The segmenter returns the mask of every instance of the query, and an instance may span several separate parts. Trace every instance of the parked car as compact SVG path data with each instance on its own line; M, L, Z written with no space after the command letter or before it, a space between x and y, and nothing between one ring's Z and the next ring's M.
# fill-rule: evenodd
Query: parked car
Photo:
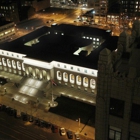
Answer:
M21 112L18 110L16 110L14 116L16 118L21 118Z
M72 131L67 131L67 135L69 139L73 139L73 135Z
M46 122L46 128L49 129L52 127L52 124L48 122Z
M34 124L37 125L38 125L40 120L37 118L34 119Z
M28 115L26 113L22 112L21 111L22 120L24 121L28 121Z
M5 111L6 109L6 105L2 105L1 108L2 111Z
M29 118L29 122L33 122L34 120L33 116L30 115Z
M14 116L16 112L16 110L12 108L10 108L8 113L10 116Z
M52 125L52 132L54 133L58 133L58 126L54 125Z
M38 126L41 127L45 127L45 122L43 120L39 120Z
M75 133L75 138L76 140L80 140L80 137L78 133Z
M66 131L65 128L61 127L60 129L60 133L62 136L66 135Z

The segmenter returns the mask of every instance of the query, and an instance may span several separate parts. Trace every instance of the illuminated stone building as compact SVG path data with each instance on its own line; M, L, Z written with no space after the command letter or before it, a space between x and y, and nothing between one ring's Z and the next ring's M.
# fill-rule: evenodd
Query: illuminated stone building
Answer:
M132 34L128 35L126 32L122 32L118 40L118 45L116 50L111 52L110 50L106 49L102 50L99 56L98 67L98 76L97 87L96 106L95 137L96 140L139 140L140 138L140 81L140 43L139 41L140 37L140 21L136 20L133 24Z
M48 81L52 78L59 85L63 85L74 88L76 90L80 90L85 92L96 96L97 88L97 64L98 54L101 49L106 46L110 46L110 42L117 42L117 37L111 36L111 32L105 30L87 27L83 27L71 25L59 25L55 27L43 27L29 34L16 40L0 45L0 69L3 71L14 74L23 76L24 77L30 77L35 79L44 81ZM91 105L96 103L94 101L90 101ZM85 100L84 102L89 102Z
M15 27L13 22L9 22L4 20L0 20L0 42L2 42L12 37L15 33Z

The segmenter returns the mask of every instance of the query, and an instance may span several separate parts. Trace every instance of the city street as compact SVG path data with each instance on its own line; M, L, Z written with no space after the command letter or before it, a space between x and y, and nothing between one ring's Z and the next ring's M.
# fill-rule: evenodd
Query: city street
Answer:
M65 136L61 136L59 132L57 133L52 133L51 129L43 128L40 127L35 125L31 122L22 121L21 119L17 119L12 116L9 115L5 112L0 111L0 140L66 140L68 139L66 135Z
M74 133L79 132L80 134L81 140L93 140L94 138L95 131L94 127L95 119L95 106L76 101L75 100L64 97L60 97L59 90L68 90L68 88L66 87L57 87L57 92L53 88L55 102L57 102L58 106L51 108L49 107L49 103L52 99L51 92L51 90L47 90L46 94L46 98L44 95L44 92L42 91L45 84L47 87L47 84L30 78L23 78L20 76L4 72L1 72L0 75L8 80L8 82L1 86L0 91L1 91L0 102L0 103L10 107L17 110L19 112L23 112L27 113L27 114L56 125L60 128L60 127L64 127L66 130L70 130ZM84 93L82 94L78 94L79 98L83 98L85 96ZM71 94L75 92L77 93L80 91L72 91L70 89L68 94ZM89 98L95 98L90 95L89 94ZM80 126L79 123L77 120L79 120L80 117Z
M114 36L119 36L119 35L124 29L121 28L117 26L106 25L96 24L89 24L85 25L83 21L79 21L78 18L81 15L87 11L84 9L79 8L75 9L71 9L57 8L49 8L44 10L43 10L37 13L30 19L22 22L16 25L15 26L16 33L15 36L12 37L11 40L18 38L27 34L43 26L45 26L52 27L50 26L54 23L59 24L70 24L78 26L86 26L103 29L108 30L108 29L112 30Z

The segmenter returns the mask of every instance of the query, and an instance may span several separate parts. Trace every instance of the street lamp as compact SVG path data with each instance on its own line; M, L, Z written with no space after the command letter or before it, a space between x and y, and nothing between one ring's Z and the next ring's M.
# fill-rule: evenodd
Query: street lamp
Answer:
M81 121L79 117L76 121L78 122L79 132L80 134L80 125Z

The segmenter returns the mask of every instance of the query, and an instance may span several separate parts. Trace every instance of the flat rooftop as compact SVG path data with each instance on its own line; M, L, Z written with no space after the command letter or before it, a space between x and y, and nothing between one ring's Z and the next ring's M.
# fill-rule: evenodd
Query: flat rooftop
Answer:
M118 37L114 36L110 36L109 33L104 30L100 29L87 27L83 26L65 25L59 25L51 28L45 26L32 32L29 34L19 38L11 42L7 42L3 44L0 44L0 49L1 49L17 53L26 54L28 58L36 59L39 60L47 62L56 61L70 64L88 68L97 69L97 64L100 51L106 47L107 48L111 50L112 50L116 49L117 45ZM103 37L105 41L103 42L101 46L94 50L88 55L87 55L86 51L82 51L85 53L80 53L80 55L75 55L74 52L80 48L87 46L92 46L92 44L93 40L89 39L86 39L82 38L82 35L101 36Z
M0 27L13 22L7 21L3 20L5 21L1 20L0 20Z

